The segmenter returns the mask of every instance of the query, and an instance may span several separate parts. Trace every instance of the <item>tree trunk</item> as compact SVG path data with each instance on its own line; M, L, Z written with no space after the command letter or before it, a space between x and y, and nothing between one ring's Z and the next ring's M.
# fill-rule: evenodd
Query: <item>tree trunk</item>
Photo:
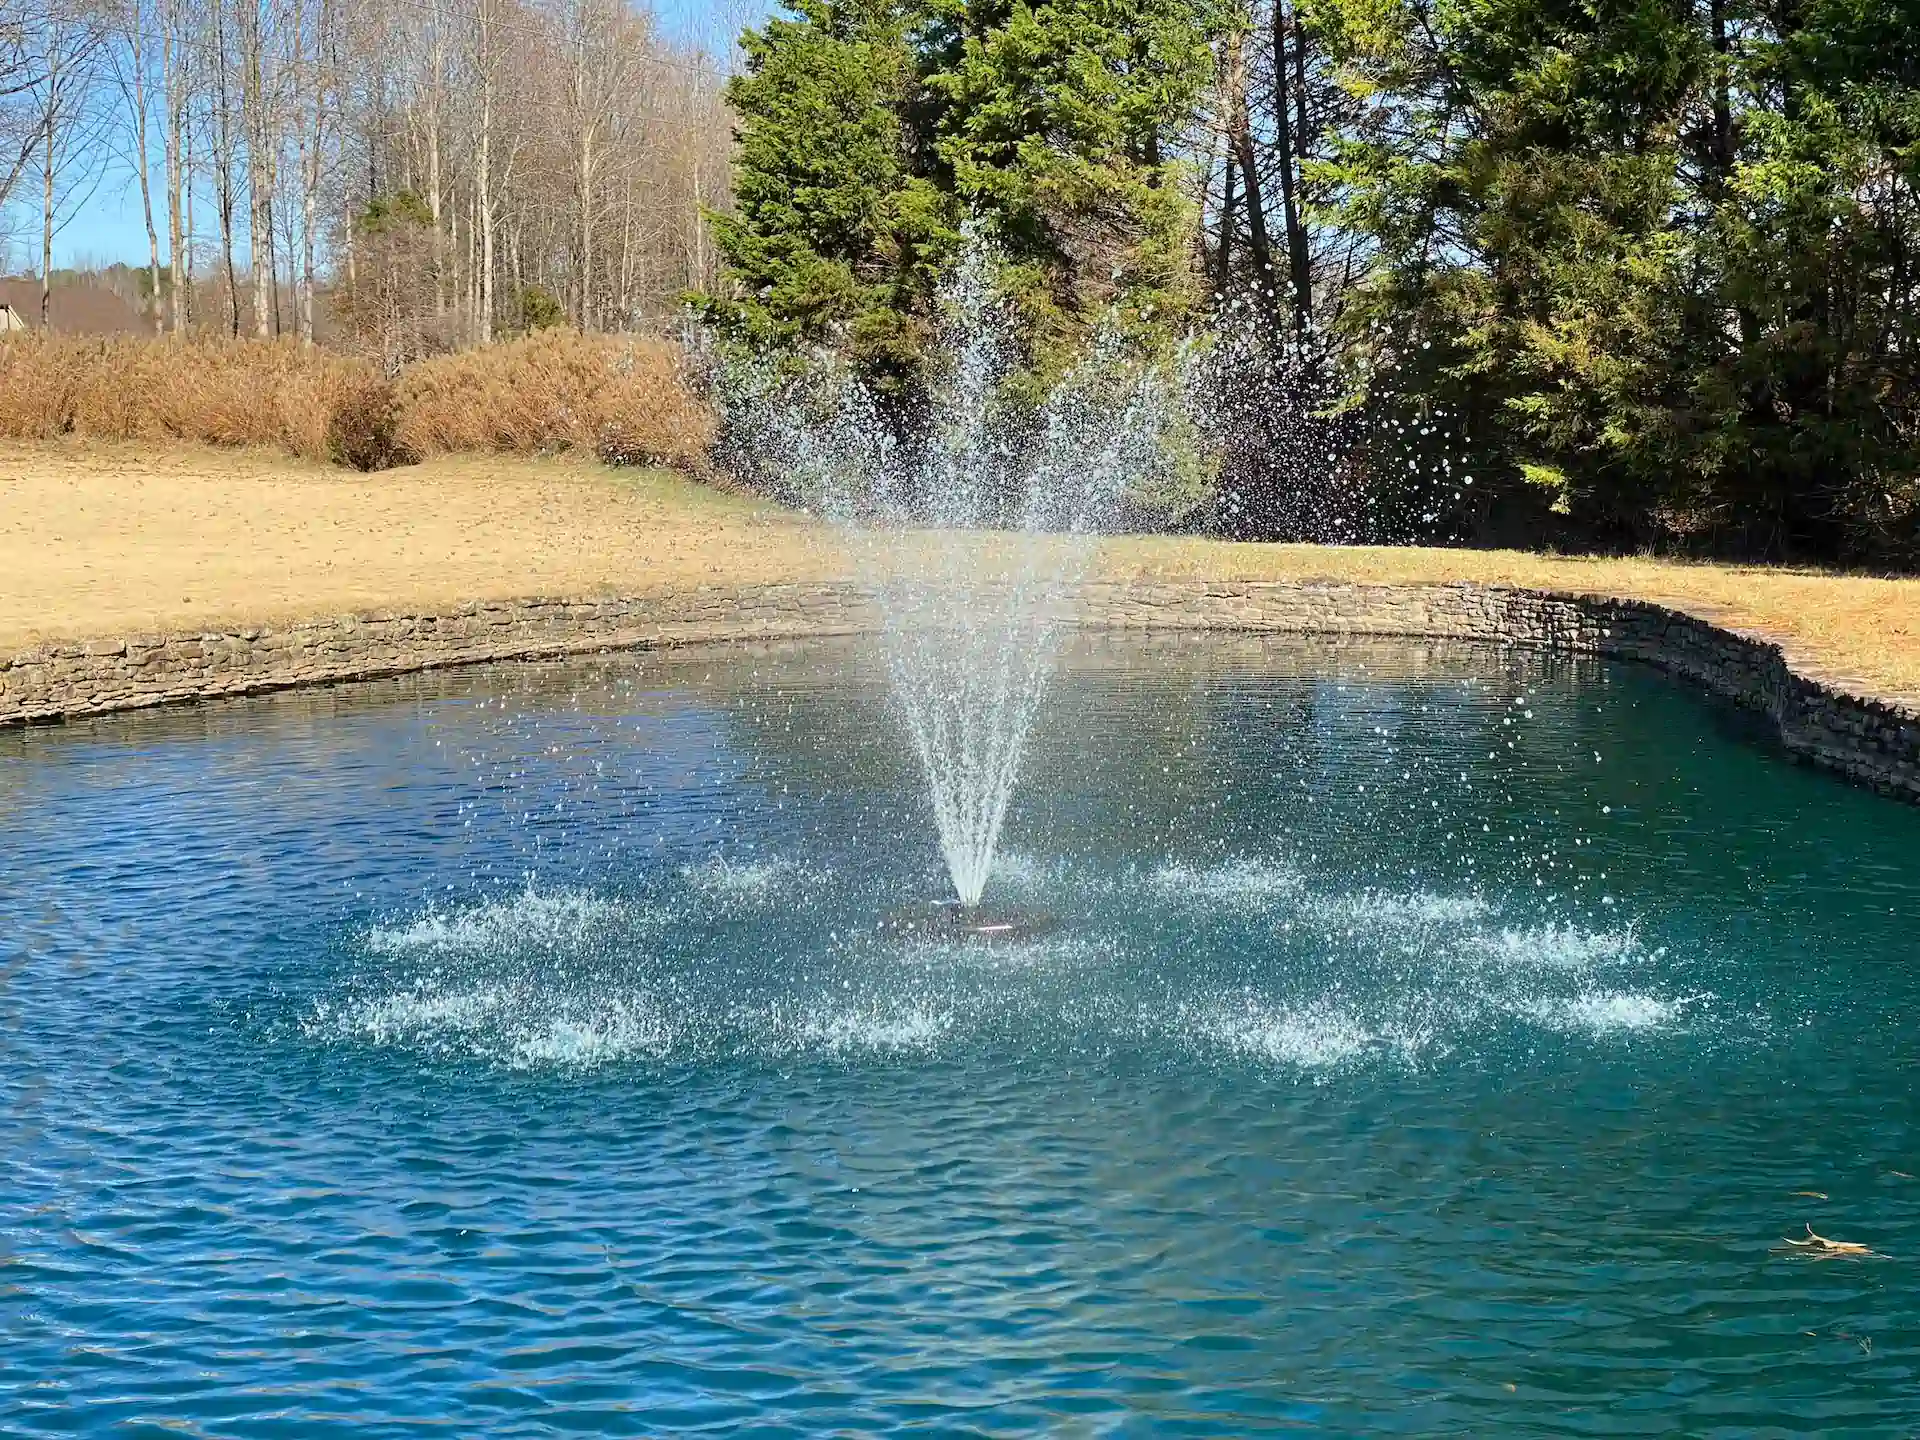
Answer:
M440 19L436 11L432 21L434 26L428 82L427 129L428 207L433 227L436 252L441 244L442 226L443 185L441 145L441 94L444 70L444 54ZM434 268L434 303L436 317L444 317L447 307L445 267L436 264Z
M300 338L304 346L310 347L314 345L315 230L322 149L325 141L323 119L326 100L324 92L317 89L312 101L313 129L302 137L300 158L302 190L301 265L298 292Z
M1284 0L1274 0L1272 39L1275 83L1275 158L1278 162L1294 324L1297 331L1306 330L1311 314L1311 262L1296 179L1296 166L1300 157L1293 141L1299 126L1290 109L1289 90L1301 88L1290 84L1288 34L1293 36L1293 59L1297 63L1304 49L1305 37L1297 14L1290 21Z
M185 238L182 213L183 166L182 99L177 57L174 45L177 19L170 4L165 15L162 43L162 87L168 109L165 142L165 159L168 202L170 316L171 330L176 341L185 335L185 287L189 282L184 257Z
M215 139L216 193L223 257L224 298L230 336L237 339L241 332L238 281L234 250L234 219L235 198L233 193L234 145L235 126L230 85L230 59L227 49L226 0L212 0L220 77Z
M1230 45L1227 78L1229 89L1229 142L1233 161L1238 163L1242 178L1248 222L1250 252L1254 262L1259 303L1265 308L1273 306L1275 279L1260 180L1249 120L1244 59L1244 38L1237 30L1226 42Z
M271 215L271 187L263 78L260 0L245 0L248 18L244 34L245 64L242 103L248 138L250 209L250 245L255 337L267 340L272 332L271 304L274 279L274 250Z
M585 333L593 328L592 295L593 250L594 132L597 117L593 108L598 98L589 95L588 72L587 4L576 3L571 22L574 30L571 81L572 118L575 130L574 181L576 203L575 324Z
M278 166L270 155L268 167L268 197L267 220L270 245L268 270L272 321L271 332L276 339L283 333L280 273L280 264L283 254L291 277L293 254L290 217L279 203L279 183Z
M493 330L495 224L491 186L491 155L494 97L492 0L479 0L481 91L480 135L475 181L480 239L476 334L479 344L490 344Z
M149 243L149 301L155 337L165 334L165 314L161 299L159 242L150 187L150 166L146 58L146 39L143 27L147 15L142 7L136 5L129 14L126 30L131 68L131 102L134 113L134 134L135 156L144 222Z
M1223 296L1229 292L1232 277L1231 254L1237 196L1235 187L1237 168L1230 150L1224 162L1224 190L1216 258L1216 288Z
M579 310L578 323L583 332L596 329L593 299L593 170L594 156L592 128L590 122L582 125L580 139L578 185Z
M51 268L54 210L55 145L56 125L54 116L50 113L43 125L42 144L43 199L41 265L42 282L40 311L42 334L51 333ZM57 84L56 76L50 74L46 82L51 88Z
M1715 57L1713 88L1712 129L1709 142L1710 192L1716 198L1723 194L1733 167L1733 153L1729 66L1730 42L1726 16L1726 0L1710 0L1711 42Z
M197 242L193 208L194 194L192 179L194 173L193 144L193 129L190 112L183 116L182 138L181 190L178 201L182 213L183 253L182 264L187 289L184 308L186 327L190 329L197 318L198 305L194 292L194 273L193 254Z

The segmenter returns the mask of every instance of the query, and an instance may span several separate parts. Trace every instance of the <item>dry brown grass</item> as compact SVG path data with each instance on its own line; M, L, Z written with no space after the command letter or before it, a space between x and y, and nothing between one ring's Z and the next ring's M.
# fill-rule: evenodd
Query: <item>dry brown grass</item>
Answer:
M46 640L284 622L389 607L451 608L467 601L543 594L638 593L695 586L745 584L841 574L842 563L827 536L798 517L665 471L611 470L589 461L463 455L440 457L371 476L255 450L228 451L68 440L56 443L0 443L0 658Z
M661 341L550 330L514 341L419 362L403 371L397 383L399 444L419 456L472 452L536 455L572 451L620 464L658 464L686 470L702 469L713 428L710 415L683 378L676 349Z
M1368 584L1470 583L1653 601L1783 644L1798 670L1854 689L1920 702L1920 579L1830 573L1817 570L1634 558L1559 556L1518 551L1401 547L1339 547L1234 543L1173 537L1140 536L1117 539L1106 546L1102 567L1107 575L1231 580L1320 580Z
M356 610L542 594L632 593L702 584L727 585L845 576L850 563L832 533L793 514L654 471L613 472L589 463L455 456L370 478L251 451L220 453L141 442L109 445L73 442L0 445L0 654L49 638L202 628L215 623L284 620ZM1121 537L1105 543L1098 569L1106 575L1397 583L1473 582L1656 600L1740 629L1776 636L1798 669L1920 704L1920 581L1744 567L1556 557L1513 552L1253 545L1158 537Z
M186 441L224 447L270 446L305 460L330 459L330 424L346 400L378 381L368 364L287 341L269 342L201 338L180 344L144 338L12 337L0 345L0 438L36 440L75 436L101 440Z
M409 367L389 389L369 362L285 341L201 339L182 344L147 338L16 337L0 344L0 438L20 440L184 441L221 447L270 447L302 459L372 468L448 453L547 454L578 451L617 464L658 464L691 471L704 469L712 417L681 376L676 350L664 342L554 330L492 347L435 358Z

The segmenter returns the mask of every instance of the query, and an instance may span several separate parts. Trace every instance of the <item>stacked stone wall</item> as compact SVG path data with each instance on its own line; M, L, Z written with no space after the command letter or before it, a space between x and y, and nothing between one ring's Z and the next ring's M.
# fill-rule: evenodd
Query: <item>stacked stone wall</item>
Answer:
M717 641L847 634L873 629L876 619L866 594L853 584L819 583L698 590L616 598L534 599L467 604L441 613L382 611L289 625L128 637L49 646L0 661L0 725L46 722L192 700L372 678L486 661ZM1340 582L1092 582L1079 597L1079 622L1105 629L1194 630L1452 639L1633 659L1657 666L1768 717L1786 748L1814 763L1890 794L1920 801L1920 711L1829 679L1795 671L1777 643L1671 607L1646 602L1460 584L1372 585Z

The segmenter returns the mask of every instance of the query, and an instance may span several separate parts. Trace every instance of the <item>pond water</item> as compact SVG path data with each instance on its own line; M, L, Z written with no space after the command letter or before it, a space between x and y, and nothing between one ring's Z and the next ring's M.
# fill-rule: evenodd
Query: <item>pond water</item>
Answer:
M1770 754L1740 718L1645 670L1483 649L1189 637L1078 642L1051 693L987 896L1059 916L1050 937L1006 946L919 943L879 933L878 918L946 886L921 785L864 651L832 643L503 666L4 735L0 751L0 1432L154 1434L878 1434L1913 1435L1920 1432L1919 815ZM1808 1227L1878 1253L1821 1261L1781 1244Z

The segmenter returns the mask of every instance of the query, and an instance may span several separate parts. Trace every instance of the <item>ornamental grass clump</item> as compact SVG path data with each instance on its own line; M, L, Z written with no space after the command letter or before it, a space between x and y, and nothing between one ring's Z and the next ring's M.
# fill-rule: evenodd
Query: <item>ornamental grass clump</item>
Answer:
M610 464L655 464L702 473L712 433L712 417L688 383L675 348L664 341L551 329L501 344L424 360L404 369L396 383L398 444L418 456L473 451L529 455L571 452L593 455Z
M389 383L370 361L286 340L16 337L0 344L0 438L49 440L67 437L115 441L181 441L224 447L274 447L301 458L373 471L439 454L471 452L532 455L574 452L617 465L662 465L705 474L713 419L683 374L678 351L667 342L555 329L493 346L417 361Z
M182 441L226 447L257 446L280 448L297 457L318 461L338 460L331 438L334 418L345 404L380 381L368 363L286 340L271 341L199 338L183 342L135 337L94 338L57 336L12 338L0 346L0 438L44 440L71 437L119 441Z

